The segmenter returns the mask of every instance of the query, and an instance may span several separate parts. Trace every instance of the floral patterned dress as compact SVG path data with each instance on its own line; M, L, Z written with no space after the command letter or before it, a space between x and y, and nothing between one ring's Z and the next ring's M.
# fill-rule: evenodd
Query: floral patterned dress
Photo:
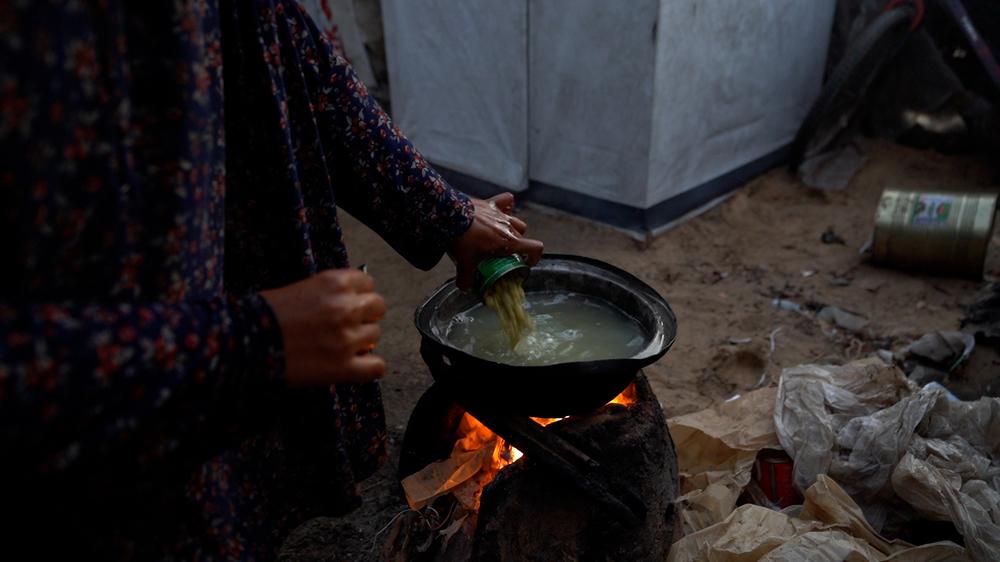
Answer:
M5 522L0 550L16 548L116 559L272 559L289 530L310 516L346 512L359 502L356 482L372 473L384 454L385 433L378 387L373 384L294 392L285 388L281 335L272 312L257 291L292 283L325 268L347 267L348 261L337 217L339 207L364 221L418 268L431 268L440 258L448 242L471 225L470 200L446 185L370 97L349 66L292 0L75 0L0 0L0 272L0 511Z

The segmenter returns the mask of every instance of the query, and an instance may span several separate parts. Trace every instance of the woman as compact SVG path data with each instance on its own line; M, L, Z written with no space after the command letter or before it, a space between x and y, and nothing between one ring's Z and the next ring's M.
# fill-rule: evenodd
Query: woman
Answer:
M391 123L361 83L292 0L188 0L136 3L120 0L0 3L0 151L5 275L0 277L0 436L4 514L18 521L4 532L3 545L30 548L36 558L61 552L133 559L271 559L289 530L310 516L348 511L359 501L355 482L371 474L384 454L384 434L378 385L385 363L372 352L385 304L368 276L349 269L336 211L344 208L373 228L414 265L429 270L447 250L455 261L459 285L468 289L476 262L490 255L519 252L537 261L542 243L524 238L525 223L509 216L511 196L476 202L450 188Z

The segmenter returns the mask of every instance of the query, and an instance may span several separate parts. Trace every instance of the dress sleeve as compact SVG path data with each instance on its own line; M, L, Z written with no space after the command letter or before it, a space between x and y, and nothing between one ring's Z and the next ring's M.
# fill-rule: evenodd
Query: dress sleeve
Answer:
M467 196L449 186L392 122L344 57L338 53L294 0L276 0L278 35L291 41L311 97L327 160L334 162L334 169L348 171L337 185L337 204L373 229L414 265L428 270L437 263L447 248L447 243L470 227L474 208Z
M205 440L205 427L233 426L247 410L275 395L284 382L284 363L280 330L271 310L261 296L178 303L20 304L0 301L0 447L6 459L17 459L26 470L52 474L84 461L123 450L134 451L138 462L156 461L191 441Z

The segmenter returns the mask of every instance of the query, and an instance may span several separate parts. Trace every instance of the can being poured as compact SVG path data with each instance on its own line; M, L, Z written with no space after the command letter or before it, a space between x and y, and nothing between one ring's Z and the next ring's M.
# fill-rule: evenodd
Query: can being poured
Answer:
M475 286L475 289L480 296L484 295L499 279L508 275L515 275L526 277L530 270L525 258L517 254L493 258L484 260L478 264Z

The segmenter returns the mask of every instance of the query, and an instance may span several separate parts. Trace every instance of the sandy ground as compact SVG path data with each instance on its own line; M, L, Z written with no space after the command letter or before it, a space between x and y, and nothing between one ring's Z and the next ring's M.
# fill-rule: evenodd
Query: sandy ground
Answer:
M643 245L608 227L534 208L521 209L519 215L529 224L530 234L544 241L548 252L578 254L600 259L631 272L659 290L678 314L679 334L673 350L645 371L668 417L694 411L776 378L782 368L809 362L838 362L868 354L879 348L898 348L931 329L957 329L962 312L982 283L881 269L863 263L857 252L871 234L875 207L883 188L946 189L982 189L996 185L996 176L983 162L872 142L864 144L869 160L844 192L811 192L783 170L775 170L750 183L721 205ZM413 269L381 240L353 219L344 219L347 241L353 263L367 263L378 287L390 302L379 349L391 366L383 385L392 459L380 474L365 484L367 502L362 509L348 517L313 522L314 530L331 537L331 544L288 543L289 550L308 559L365 558L375 532L406 507L394 477L398 445L413 405L432 380L418 354L419 337L412 324L413 309L437 286L454 273L447 259L427 274ZM865 315L871 322L862 338L833 332L810 317L775 308L771 302L776 296L804 303L832 304ZM1000 246L994 243L987 261L987 276L1000 275ZM821 234L831 227L847 244L823 244Z

